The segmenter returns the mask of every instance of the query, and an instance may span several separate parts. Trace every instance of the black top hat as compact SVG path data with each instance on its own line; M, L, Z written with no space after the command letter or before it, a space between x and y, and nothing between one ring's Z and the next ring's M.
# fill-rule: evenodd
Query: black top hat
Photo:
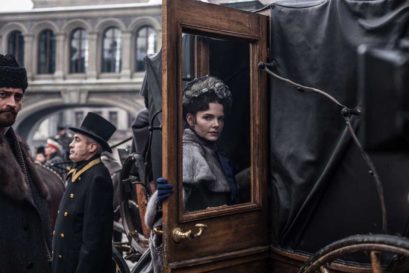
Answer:
M8 54L4 55L0 54L0 86L3 87L22 88L24 92L28 85L27 80L27 75L26 71L24 67L20 67L13 55Z
M95 113L89 112L84 119L80 127L79 128L73 127L69 127L70 130L84 134L89 137L93 139L99 143L105 151L113 152L107 142L116 130L116 127L111 123L102 117Z

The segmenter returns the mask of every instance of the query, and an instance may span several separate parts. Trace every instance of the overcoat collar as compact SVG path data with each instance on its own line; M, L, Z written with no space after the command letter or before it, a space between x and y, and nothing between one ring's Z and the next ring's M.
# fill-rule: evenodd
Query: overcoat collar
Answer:
M75 168L72 168L68 173L67 177L71 177L71 182L75 183L77 180L81 175L82 174L94 166L101 163L101 160L99 156L95 156L88 160L77 163Z

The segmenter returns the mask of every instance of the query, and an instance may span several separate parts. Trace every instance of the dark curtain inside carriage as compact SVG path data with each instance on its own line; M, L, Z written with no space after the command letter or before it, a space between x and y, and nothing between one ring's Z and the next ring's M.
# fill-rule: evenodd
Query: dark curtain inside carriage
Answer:
M353 234L381 233L381 211L374 180L368 172L368 168L348 132L339 107L322 96L299 91L288 84L270 77L270 109L269 132L270 148L269 152L272 195L272 224L274 233L273 240L276 245L289 249L313 252L334 241ZM306 1L279 1L271 5L271 20L270 61L274 66L273 71L300 84L321 89L338 99L342 103L352 108L359 104L358 88L359 72L357 66L357 49L360 44L386 48L395 46L399 39L408 35L407 30L409 19L409 1L326 0ZM389 228L388 232L392 234L408 235L407 230L409 211L409 150L403 148L397 151L370 154L378 171L384 187ZM362 122L357 117L352 121L358 132L362 127Z

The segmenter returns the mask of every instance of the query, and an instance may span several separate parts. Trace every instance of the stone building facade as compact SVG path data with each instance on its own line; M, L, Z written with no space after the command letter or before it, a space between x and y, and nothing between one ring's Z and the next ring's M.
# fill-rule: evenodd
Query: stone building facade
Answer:
M116 136L118 140L130 134L129 126L136 113L144 106L142 98L139 94L144 74L143 58L148 54L154 53L160 49L162 33L161 24L161 4L156 1L122 1L104 0L95 1L83 0L34 0L34 9L26 11L0 13L0 54L13 53L26 68L28 72L29 86L22 110L15 125L17 131L32 144L42 140L34 137L43 120L48 120L48 127L42 128L44 135L53 135L58 125L77 125L81 111L96 110L116 123L119 129Z

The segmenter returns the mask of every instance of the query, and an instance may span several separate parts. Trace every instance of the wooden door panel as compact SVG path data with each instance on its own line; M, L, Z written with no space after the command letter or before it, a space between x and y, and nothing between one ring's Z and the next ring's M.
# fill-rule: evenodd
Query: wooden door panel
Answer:
M202 256L207 257L218 255L222 255L228 252L232 252L238 249L245 249L254 246L263 246L267 249L268 236L267 221L261 222L259 214L251 213L246 214L238 214L227 217L223 217L223 221L220 221L220 217L206 221L208 228L200 238L184 241L178 244L174 244L172 249L174 260L178 261L186 259L193 259L197 258L197 248L200 247L200 252ZM186 224L184 228L194 230L194 224Z
M256 251L253 251L253 249L249 249L245 252L241 253L237 253L228 257L223 257L219 259L215 257L210 258L204 261L200 260L195 260L188 264L186 263L181 263L171 264L172 272L183 273L209 272L218 273L237 273L270 272L271 267L270 262L268 255L268 250L264 249Z

